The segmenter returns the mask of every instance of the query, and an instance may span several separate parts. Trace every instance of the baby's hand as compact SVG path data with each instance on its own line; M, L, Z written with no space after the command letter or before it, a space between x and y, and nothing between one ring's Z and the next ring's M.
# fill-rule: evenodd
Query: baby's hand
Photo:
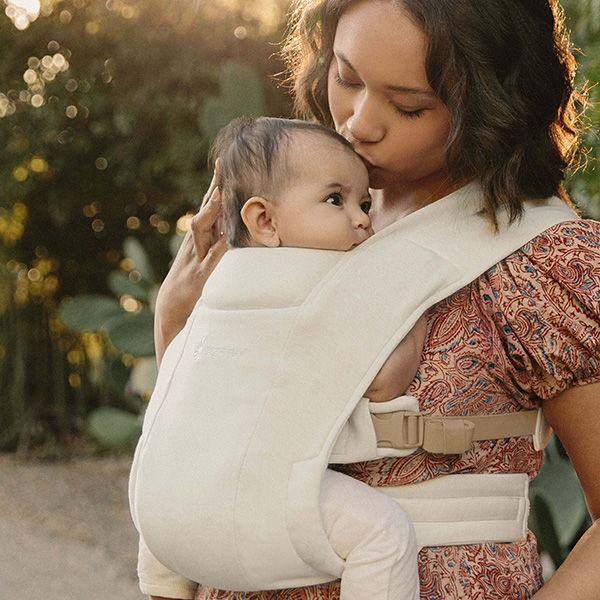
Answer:
M405 394L416 374L419 366L427 330L427 322L425 316L421 316L414 326L391 354L378 373L365 394L371 402L384 402Z

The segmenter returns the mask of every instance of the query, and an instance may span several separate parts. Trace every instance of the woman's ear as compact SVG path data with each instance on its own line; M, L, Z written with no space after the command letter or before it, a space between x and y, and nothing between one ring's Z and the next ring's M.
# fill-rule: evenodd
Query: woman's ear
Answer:
M274 223L275 206L268 200L258 196L248 199L241 210L241 216L253 241L262 246L273 247L281 246L281 242Z

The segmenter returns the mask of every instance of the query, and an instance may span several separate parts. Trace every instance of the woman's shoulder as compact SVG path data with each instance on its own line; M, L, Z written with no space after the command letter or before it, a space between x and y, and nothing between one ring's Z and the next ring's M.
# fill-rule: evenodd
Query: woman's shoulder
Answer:
M546 270L558 269L570 263L587 264L592 268L600 268L598 261L600 257L600 222L592 220L574 220L558 224L543 232L525 245L520 250L508 257L507 261L522 261L526 259ZM563 274L557 271L556 276L560 279Z
M482 275L475 283L482 308L496 324L511 359L515 359L521 367L545 382L544 389L535 390L540 397L548 397L574 385L600 380L600 222L588 220L575 220L556 225L536 237Z

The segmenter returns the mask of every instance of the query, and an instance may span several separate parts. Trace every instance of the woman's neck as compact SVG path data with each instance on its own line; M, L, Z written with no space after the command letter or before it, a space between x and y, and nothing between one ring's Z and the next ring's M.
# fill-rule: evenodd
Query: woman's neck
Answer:
M463 184L450 185L446 179L442 181L437 181L432 185L409 188L389 188L378 190L370 190L373 202L372 209L370 213L373 229L379 231L394 222L444 197L459 188Z

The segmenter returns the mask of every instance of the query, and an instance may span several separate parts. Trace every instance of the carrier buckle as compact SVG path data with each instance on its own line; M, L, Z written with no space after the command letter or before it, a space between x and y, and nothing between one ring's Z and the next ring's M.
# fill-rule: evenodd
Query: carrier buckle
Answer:
M475 427L474 423L467 418L441 418L429 417L425 419L425 427L423 449L430 453L451 454L462 454L470 449L474 440L474 433Z
M421 447L429 453L452 454L462 454L470 449L474 440L475 423L467 418L445 417L424 417L421 413L412 411L397 411L386 413L375 413L371 415L379 448L389 448L401 450L412 450Z
M390 448L402 450L415 449L423 445L424 437L424 428L423 415L418 412L408 411L396 411L398 412L380 413L375 413L371 415L377 439L377 446L381 448Z

